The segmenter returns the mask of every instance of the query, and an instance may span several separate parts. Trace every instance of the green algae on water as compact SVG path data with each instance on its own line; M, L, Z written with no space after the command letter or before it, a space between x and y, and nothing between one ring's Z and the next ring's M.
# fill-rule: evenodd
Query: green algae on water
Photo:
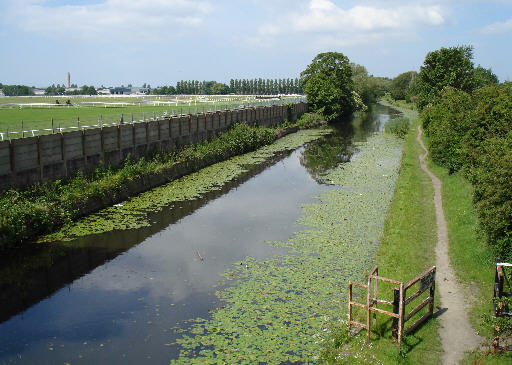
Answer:
M300 220L308 228L298 232L286 242L273 242L274 245L288 248L290 253L262 261L246 258L243 265L236 264L234 270L224 273L227 280L237 279L237 283L215 293L226 305L216 310L208 320L200 319L176 343L181 346L179 359L170 361L176 364L200 363L205 364L257 363L314 362L316 354L320 352L322 341L332 322L346 316L346 288L349 280L361 280L364 271L374 265L377 246L383 231L384 220L391 201L401 160L402 142L393 136L377 134L358 146L360 151L349 164L337 167L325 176L325 180L338 187L321 195L316 203L303 205L303 214Z
M210 191L219 189L226 183L246 172L250 167L264 162L280 151L293 150L307 143L317 139L332 132L328 129L313 129L311 130L302 130L298 132L284 137L269 145L252 152L234 157L228 160L212 165L201 170L139 195L96 213L81 219L63 228L59 231L40 238L38 242L70 241L82 236L104 233L109 231L135 229L152 225L148 218L150 213L157 212L173 203L183 201L195 199Z

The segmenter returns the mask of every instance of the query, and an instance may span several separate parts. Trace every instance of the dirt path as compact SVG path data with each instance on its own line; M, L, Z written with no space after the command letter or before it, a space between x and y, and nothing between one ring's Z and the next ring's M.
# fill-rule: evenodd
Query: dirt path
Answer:
M441 191L442 183L427 167L425 161L428 152L421 139L421 128L418 126L418 131L417 140L426 153L420 156L421 167L430 177L433 184L435 193L434 200L436 213L437 231L438 241L436 247L436 257L437 277L436 284L440 294L441 307L446 310L440 317L441 328L439 330L444 352L443 355L443 364L458 364L464 355L465 351L475 348L480 343L482 339L476 335L471 326L467 316L468 304L464 297L463 291L456 279L454 271L450 264L448 249L448 235L447 226L442 205L442 198Z

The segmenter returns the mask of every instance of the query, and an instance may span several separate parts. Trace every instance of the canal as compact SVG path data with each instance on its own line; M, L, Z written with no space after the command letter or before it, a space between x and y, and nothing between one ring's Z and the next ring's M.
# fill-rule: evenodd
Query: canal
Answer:
M0 363L41 364L92 363L167 364L180 353L175 341L180 335L176 328L187 330L189 320L209 317L212 310L223 305L214 292L227 285L220 274L236 266L247 266L247 257L260 260L285 253L287 249L276 247L265 242L284 240L303 227L296 222L301 213L301 205L314 201L316 196L334 187L323 183L322 176L341 163L349 163L352 156L357 153L357 144L382 128L385 121L397 114L387 107L376 105L370 111L354 119L351 125L333 127L333 132L293 150L282 151L251 167L230 181L192 199L172 203L150 214L147 219L149 223L136 229L116 230L82 236L70 241L44 243L34 249L9 252L1 257L0 298L2 302L0 313Z

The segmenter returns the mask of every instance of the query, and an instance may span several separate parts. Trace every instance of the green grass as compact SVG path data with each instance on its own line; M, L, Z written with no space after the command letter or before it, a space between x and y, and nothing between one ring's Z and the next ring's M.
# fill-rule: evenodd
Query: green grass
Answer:
M488 342L493 335L493 329L485 319L492 315L492 297L495 265L492 250L486 243L485 236L479 228L477 216L472 201L473 189L470 183L465 179L461 173L449 174L447 169L440 167L430 160L428 162L429 168L443 181L443 206L448 226L449 242L449 254L459 282L473 295L469 316L471 324L477 333L486 337ZM488 355L487 348L480 351L475 351L468 355L462 363L497 364L512 363L512 353L505 355Z
M151 118L155 115L158 117L164 114L185 114L220 110L228 108L235 108L246 102L243 97L229 95L224 98L215 98L216 102L188 102L186 98L178 97L178 105L170 104L158 106L142 102L155 101L167 101L174 102L176 97L147 96L143 97L74 97L63 96L41 97L8 97L0 98L0 133L22 131L22 122L24 131L52 128L52 117L54 127L77 127L79 118L82 127L86 125L98 124L99 120L105 123L119 122L123 113L123 122L130 122L132 118L136 121ZM54 104L57 99L63 104L69 98L74 106L47 107L13 106L1 106L5 103L49 103ZM83 102L121 102L135 105L117 106L92 106L78 105ZM18 138L22 135L12 134L10 138ZM255 100L250 100L251 105L259 102ZM50 133L51 132L39 132L36 134Z
M385 224L384 235L379 247L377 260L379 267L379 275L404 282L409 281L429 267L435 265L435 246L437 241L435 213L433 199L433 187L430 179L421 169L418 158L423 151L416 140L416 130L418 121L414 120L406 139L401 169L395 192L394 199ZM437 364L442 353L440 339L437 333L438 323L434 320L430 320L414 334L404 339L403 357L396 358L396 346L390 341L390 331L386 331L381 335L375 335L374 344L375 351L385 355L382 359L384 363L394 363L397 359L400 363L423 364ZM383 317L378 324L386 330L389 326L389 318Z

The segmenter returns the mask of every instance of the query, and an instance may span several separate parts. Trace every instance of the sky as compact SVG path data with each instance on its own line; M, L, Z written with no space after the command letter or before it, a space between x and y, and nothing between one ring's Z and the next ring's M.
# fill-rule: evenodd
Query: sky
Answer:
M71 73L71 83L99 86L141 85L146 82L152 86L173 85L180 80L214 80L227 83L232 78L296 78L318 53L332 51L341 52L354 62L365 66L370 74L392 78L403 72L420 69L427 53L445 46L474 45L474 64L490 68L502 82L512 78L512 0L419 0L415 1L375 0L346 1L338 0L197 0L0 0L0 83L42 87L66 83L67 71Z

